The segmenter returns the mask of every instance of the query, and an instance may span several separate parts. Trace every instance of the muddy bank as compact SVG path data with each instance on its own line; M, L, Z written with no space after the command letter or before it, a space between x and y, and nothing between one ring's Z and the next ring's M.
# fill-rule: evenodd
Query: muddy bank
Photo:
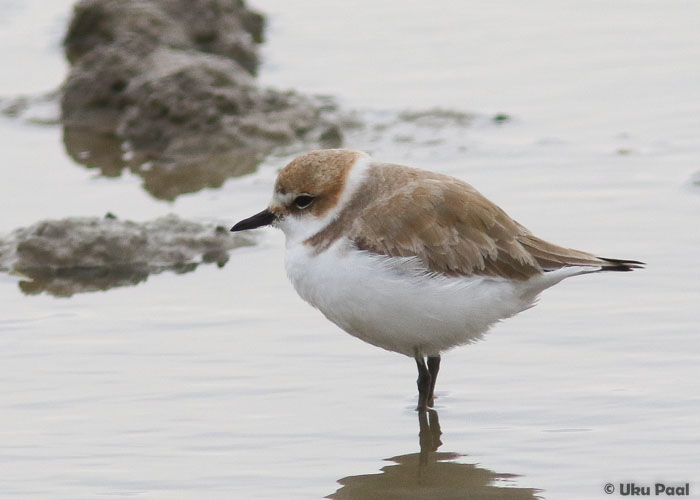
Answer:
M154 188L151 192L158 198L171 199L178 194L220 184L226 178L248 172L268 153L279 146L302 142L324 147L339 146L342 141L341 122L334 105L325 99L260 87L254 77L259 64L258 46L263 40L264 17L238 0L82 0L76 6L63 44L71 67L61 98L61 118L64 128L64 141L69 152L80 164L103 154L101 149L88 146L108 142L116 144L107 163L120 168L128 167L141 176L140 166L147 163L144 177L157 177L160 170L166 176L186 177L191 170L200 180L176 189Z
M0 271L13 273L29 278L19 284L23 292L29 294L48 293L55 296L68 297L76 293L90 292L137 284L146 280L149 275L167 271L182 273L191 271L203 263L215 263L220 266L226 265L229 250L252 244L252 240L240 235L231 235L226 227L197 223L171 215L143 223L119 220L111 214L103 218L73 218L43 221L26 228L20 228L0 240Z

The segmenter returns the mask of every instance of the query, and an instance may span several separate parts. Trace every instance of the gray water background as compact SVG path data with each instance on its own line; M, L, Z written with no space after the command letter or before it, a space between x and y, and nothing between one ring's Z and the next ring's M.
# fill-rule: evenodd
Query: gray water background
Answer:
M645 260L649 269L635 273L595 275L572 279L545 293L539 306L495 327L483 342L445 354L437 392L444 452L456 453L451 462L513 476L498 484L540 490L543 498L605 499L604 483L691 483L691 497L700 495L700 333L700 185L700 4L681 1L554 2L328 2L261 0L253 5L270 16L261 79L271 85L336 96L347 109L358 109L371 126L348 137L346 146L369 150L376 158L440 171L466 179L540 237L607 256ZM317 499L355 482L394 463L385 459L419 452L414 362L349 338L298 298L283 274L283 236L271 229L260 231L257 246L236 250L223 270L209 265L185 275L163 273L138 286L64 298L22 295L16 276L0 275L0 498L179 498ZM0 184L0 232L48 218L116 212L123 219L146 220L171 212L185 217L231 223L265 207L277 169L290 158L272 157L254 174L167 203L151 198L132 174L109 180L73 163L64 152L60 128L0 117L3 180ZM0 1L0 95L33 94L56 88L67 71L60 47L71 1ZM387 133L371 128L402 111L435 108L472 113L468 127L441 127L399 123ZM405 470L416 495L422 492L413 463ZM460 498L469 491L433 492L435 498ZM491 117L504 112L512 118L499 125Z

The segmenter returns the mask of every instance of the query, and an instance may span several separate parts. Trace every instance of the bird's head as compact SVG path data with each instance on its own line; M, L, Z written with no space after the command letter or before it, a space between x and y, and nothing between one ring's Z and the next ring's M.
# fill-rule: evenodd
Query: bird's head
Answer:
M368 156L363 152L341 149L330 149L311 152L296 158L281 170L276 180L272 198L267 208L255 215L239 222L232 227L231 231L241 231L269 225L282 229L288 239L306 238L323 228L335 215L345 200L343 195L348 191L348 181L354 166L360 161L368 161Z

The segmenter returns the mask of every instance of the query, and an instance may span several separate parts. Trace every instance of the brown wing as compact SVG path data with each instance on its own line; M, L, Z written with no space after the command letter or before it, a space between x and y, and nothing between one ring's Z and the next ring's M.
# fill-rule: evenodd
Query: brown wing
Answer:
M430 271L455 276L494 276L523 280L546 271L577 265L601 267L612 270L623 270L634 262L599 258L591 254L554 245L534 236L467 183L451 177L397 165L378 164L371 167L369 179L330 225L307 241L321 252L341 236L347 236L360 249L383 255L399 257L418 257Z
M522 236L528 236L528 231L468 184L450 177L393 165L378 165L372 173L374 185L383 187L355 220L349 235L358 248L389 256L418 257L430 271L451 275L482 275L524 279L542 272L542 268L537 261L517 239ZM392 192L389 198L381 194Z

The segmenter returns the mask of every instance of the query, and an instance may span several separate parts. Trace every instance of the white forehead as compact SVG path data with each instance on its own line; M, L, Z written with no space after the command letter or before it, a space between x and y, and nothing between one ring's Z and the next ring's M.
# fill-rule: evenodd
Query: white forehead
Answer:
M291 192L283 194L277 191L273 191L273 195L269 206L272 207L277 206L282 207L291 205L294 199L300 193L291 193Z

